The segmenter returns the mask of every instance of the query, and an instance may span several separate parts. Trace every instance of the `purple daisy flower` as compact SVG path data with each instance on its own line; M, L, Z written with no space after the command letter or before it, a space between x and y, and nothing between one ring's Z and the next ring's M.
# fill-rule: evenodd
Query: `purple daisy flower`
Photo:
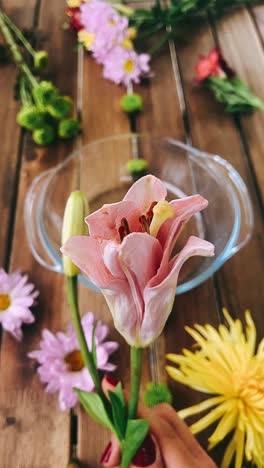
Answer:
M116 44L120 44L127 35L128 19L118 14L116 10L112 6L105 2L100 0L92 0L88 3L82 4L80 10L80 19L86 31L94 34L94 41L90 49L92 51L93 55L97 62L102 63L108 53Z
M46 392L51 393L59 392L59 404L62 411L75 406L78 400L77 394L73 390L74 387L87 391L94 391L94 385L88 370L85 366L75 332L71 323L68 328L68 334L60 332L54 334L45 328L42 332L42 338L39 349L28 354L29 357L37 360L40 365L37 371L40 377L41 382L47 384L46 388ZM111 341L104 341L108 333L108 327L99 320L96 325L95 337L97 365L98 369L110 372L117 367L108 361L109 357L118 347L118 343ZM82 319L82 323L86 339L89 349L91 349L92 337L92 332L95 321L93 314L89 311Z
M21 340L22 336L22 332L21 328L23 323L32 323L36 320L30 309L30 307L34 305L35 299L38 296L39 292L35 290L35 286L31 283L28 282L28 276L22 274L18 271L8 274L2 269L0 269L0 322L3 328L4 329L12 334L16 339Z
M104 66L103 75L104 77L113 81L117 84L123 83L126 86L133 82L138 83L142 74L148 73L150 69L149 64L150 56L147 54L138 54L132 49L127 49L120 46L116 46L107 56L104 62Z

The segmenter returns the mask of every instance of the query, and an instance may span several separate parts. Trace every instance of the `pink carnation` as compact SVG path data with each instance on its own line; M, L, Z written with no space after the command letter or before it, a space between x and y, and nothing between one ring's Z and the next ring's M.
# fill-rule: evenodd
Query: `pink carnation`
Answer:
M35 319L30 309L30 307L34 305L35 299L38 296L39 292L35 290L35 286L31 283L28 282L28 275L22 275L19 271L9 274L8 274L2 269L0 269L0 322L3 328L4 329L12 334L16 339L21 340L22 336L22 332L21 328L24 323L31 323L35 321Z
M148 54L137 54L134 50L128 49L123 48L117 45L106 57L104 62L104 66L103 75L104 77L113 81L117 84L123 84L127 86L132 82L139 83L141 75L150 71L149 63L150 57Z
M74 407L78 400L77 394L73 390L74 387L87 391L94 391L94 385L89 373L84 364L75 332L71 323L68 328L68 333L66 334L59 332L55 334L46 329L42 331L42 339L40 343L40 349L30 352L29 357L37 360L40 365L38 371L41 382L47 384L46 388L46 392L51 393L59 393L59 404L62 411ZM97 321L95 336L96 340L96 356L98 369L106 371L112 371L117 367L108 361L109 357L118 347L118 343L110 341L104 341L108 333L108 327ZM84 329L86 340L91 350L92 332L95 320L92 313L88 312L82 319L82 324Z

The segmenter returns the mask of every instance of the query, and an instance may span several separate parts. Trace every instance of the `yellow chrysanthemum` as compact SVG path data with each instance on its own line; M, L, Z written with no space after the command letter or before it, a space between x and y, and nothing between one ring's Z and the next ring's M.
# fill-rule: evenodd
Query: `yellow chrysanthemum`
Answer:
M199 404L183 410L178 413L183 419L209 409L213 408L210 412L189 428L194 433L198 433L220 419L219 423L209 439L209 450L221 441L232 431L233 435L226 449L222 463L222 468L228 468L235 456L235 468L241 468L244 456L260 468L264 468L264 339L260 342L255 355L256 345L256 329L249 311L245 312L246 330L244 334L241 321L232 319L225 308L223 312L229 326L220 325L218 331L210 325L201 326L196 324L193 329L186 327L186 331L190 334L199 346L199 350L192 352L184 348L183 355L168 354L167 358L178 365L178 368L167 366L168 373L175 380L202 392L216 395Z

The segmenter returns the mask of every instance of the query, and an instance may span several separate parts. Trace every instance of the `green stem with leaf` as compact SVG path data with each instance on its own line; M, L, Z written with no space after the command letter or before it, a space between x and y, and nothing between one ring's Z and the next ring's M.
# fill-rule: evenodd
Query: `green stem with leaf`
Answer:
M71 315L71 316L78 341L85 365L87 368L94 383L96 390L103 400L105 399L104 395L102 391L101 384L97 368L96 368L92 351L89 351L84 332L82 325L80 316L78 303L77 280L77 276L72 276L74 277L67 276L67 287L68 299Z
M131 374L130 387L130 396L128 406L128 415L129 419L136 419L137 415L137 411L139 396L140 385L141 381L142 365L142 360L143 348L131 347L130 352L130 370Z

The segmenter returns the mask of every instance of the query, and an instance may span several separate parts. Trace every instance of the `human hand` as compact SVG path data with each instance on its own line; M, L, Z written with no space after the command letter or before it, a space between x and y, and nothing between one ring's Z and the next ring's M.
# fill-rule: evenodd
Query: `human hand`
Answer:
M138 410L138 414L140 418L148 419L150 423L150 433L146 438L142 445L133 459L130 468L140 467L159 468L217 468L213 461L202 448L191 433L188 427L179 417L174 409L169 405L165 403L160 404L152 408L148 408L140 402ZM120 449L118 441L113 434L111 439L102 456L101 461L102 465L106 468L120 468ZM113 389L110 384L105 383L104 388Z

